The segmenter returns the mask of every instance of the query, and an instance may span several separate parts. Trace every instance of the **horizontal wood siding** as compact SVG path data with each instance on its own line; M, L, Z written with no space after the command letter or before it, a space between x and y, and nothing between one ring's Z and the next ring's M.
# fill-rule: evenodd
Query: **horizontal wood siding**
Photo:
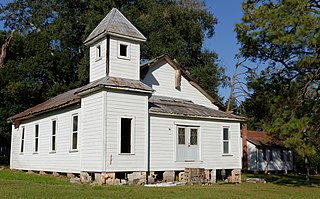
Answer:
M120 92L107 92L107 138L106 171L145 171L147 163L146 164L147 150L146 145L147 141L148 113L148 97L143 95ZM133 154L120 154L120 123L121 117L129 117L134 118L134 124L133 149Z
M196 167L212 169L230 169L241 168L240 132L240 124L236 122L205 120L201 120L181 118L173 118L155 115L150 114L151 144L150 142L151 152L151 170L182 170L187 167ZM177 144L176 135L176 125L197 126L199 127L199 149L200 161L192 162L182 162L176 161L176 142ZM224 126L229 127L231 135L230 144L230 155L226 156L222 154L222 130Z
M115 37L110 37L110 58L109 75L114 77L118 77L132 79L139 80L140 78L140 45L137 43ZM130 59L126 59L120 58L118 56L118 41L123 41L129 43L130 43Z
M181 89L179 90L175 88L175 69L164 61L158 63L149 70L145 77L142 81L151 87L155 90L154 95L171 97L184 99L193 101L194 103L209 107L214 109L218 109L218 107L211 103L211 101L207 98L194 87L183 77L181 77Z
M104 100L104 95L106 91L101 91L96 93L85 96L81 99L82 113L82 134L81 139L82 137L81 144L81 171L103 171L103 166L104 134L104 129L103 127L105 118L104 113L104 107L105 105Z
M29 170L60 171L58 172L71 172L80 173L80 157L79 152L70 152L71 148L71 133L72 115L78 113L79 119L79 124L81 121L80 108L70 108L57 111L50 114L46 114L40 117L36 117L35 119L26 121L23 122L18 129L12 128L12 147L10 168L14 169ZM51 147L52 121L54 118L57 122L56 141L56 152L52 154ZM39 146L38 153L34 153L34 145L35 125L39 124ZM20 153L22 127L25 127L24 153ZM79 138L81 140L81 129L79 129Z
M269 170L267 171L293 170L293 161L292 152L289 150L284 150L283 159L282 161L281 158L281 149L279 148L271 148L272 156L272 160L270 160L270 148L266 148L266 160L263 160L263 157L262 148L258 149L255 145L250 142L247 141L248 149L248 170L253 171L264 171ZM290 156L290 161L286 160L288 155Z
M107 46L106 38L103 38L103 39L97 42L90 46L90 71L89 69L90 74L89 76L90 82L92 82L98 79L102 78L106 76L107 69L106 60ZM96 46L99 45L101 46L101 57L100 59L96 59Z

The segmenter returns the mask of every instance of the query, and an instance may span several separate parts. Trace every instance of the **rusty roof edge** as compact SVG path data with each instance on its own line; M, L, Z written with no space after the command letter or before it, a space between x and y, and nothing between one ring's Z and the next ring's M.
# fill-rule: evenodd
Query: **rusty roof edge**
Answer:
M193 118L197 118L210 119L219 120L236 121L244 121L244 119L229 118L217 117L213 117L209 116L209 117L193 115L180 114L170 113L166 113L160 112L149 110L149 113L152 114L160 115L173 116L178 116L182 117L181 116Z
M23 119L27 119L32 117L38 115L49 112L55 110L65 107L73 105L79 102L80 102L80 98L74 98L76 99L68 100L67 102L60 104L56 106L51 107L47 109L37 111L28 113L29 114L19 117L17 117L13 116L8 118L7 121L13 123L14 121L18 121ZM19 112L18 114L20 114Z

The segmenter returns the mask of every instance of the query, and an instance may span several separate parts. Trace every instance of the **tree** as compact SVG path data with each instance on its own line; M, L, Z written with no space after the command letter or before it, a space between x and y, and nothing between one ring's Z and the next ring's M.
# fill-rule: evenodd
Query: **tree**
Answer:
M286 146L291 147L295 150L297 154L304 158L306 162L318 152L320 151L319 142L319 133L320 127L317 121L319 120L320 70L320 36L319 32L320 28L320 5L318 0L245 0L242 5L244 13L241 23L236 25L237 38L241 45L240 51L242 56L254 62L262 62L266 64L266 69L263 73L260 78L252 79L249 84L254 93L251 99L245 101L246 112L249 122L253 126L258 125L275 136L285 141Z
M5 122L8 117L22 111L64 91L84 85L88 82L88 70L89 66L88 49L82 42L113 7L117 7L148 39L141 47L141 59L147 60L166 53L174 57L214 96L218 96L217 87L225 84L227 79L223 68L217 64L217 56L213 51L201 50L204 38L213 36L216 19L205 7L202 0L164 0L160 1L148 0L131 0L127 1L107 0L96 0L92 1L82 0L69 1L65 0L50 0L46 1L17 0L0 7L0 18L8 30L17 30L7 50L6 67L0 70L0 138L7 138L8 142L10 137L10 125ZM1 45L8 33L2 30L0 40Z

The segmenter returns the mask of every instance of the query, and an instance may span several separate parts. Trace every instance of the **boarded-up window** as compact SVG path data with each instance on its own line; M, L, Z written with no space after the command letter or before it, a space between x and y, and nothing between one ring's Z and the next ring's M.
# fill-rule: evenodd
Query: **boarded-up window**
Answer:
M25 133L25 127L22 127L22 131L21 140L20 152L23 153L24 151L24 147Z
M131 128L132 118L121 118L121 151L119 152L124 153L131 153L131 133L132 135Z
M223 128L223 152L224 154L228 154L229 152L229 128Z
M185 140L185 135L186 129L184 128L178 128L178 144L185 144L186 143Z
M56 150L56 134L57 124L56 120L53 120L52 123L52 136L51 140L52 138L51 145L51 150L54 151Z
M73 121L72 136L72 150L77 150L78 148L78 115L73 115Z
M38 152L39 144L39 125L37 125L39 124L35 125L35 144L34 147L35 145L34 152Z

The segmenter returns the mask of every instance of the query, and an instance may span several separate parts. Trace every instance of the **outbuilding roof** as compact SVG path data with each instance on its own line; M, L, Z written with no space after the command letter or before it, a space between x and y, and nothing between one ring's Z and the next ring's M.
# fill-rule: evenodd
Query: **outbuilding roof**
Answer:
M37 115L51 111L56 110L61 108L79 103L81 94L90 92L95 89L102 88L106 88L126 90L139 92L152 93L154 90L145 84L138 80L134 80L122 78L110 77L107 76L90 83L82 87L71 90L61 94L46 101L11 117L8 120L15 123L15 125L19 125L19 121L30 118Z
M200 105L196 104L191 101L175 98L166 97L160 96L152 96L149 100L149 111L150 113L180 116L195 117L201 117L218 119L239 120L244 120L244 118L240 116L213 109Z
M275 139L267 134L267 133L259 131L252 131L248 130L247 133L247 141L248 141L255 145L259 147L284 147L284 144L280 141Z
M141 41L146 41L146 39L144 35L124 16L117 8L112 8L112 9L106 16L91 33L84 42L85 44L89 43L98 37L109 34L110 35L115 35L122 36Z

